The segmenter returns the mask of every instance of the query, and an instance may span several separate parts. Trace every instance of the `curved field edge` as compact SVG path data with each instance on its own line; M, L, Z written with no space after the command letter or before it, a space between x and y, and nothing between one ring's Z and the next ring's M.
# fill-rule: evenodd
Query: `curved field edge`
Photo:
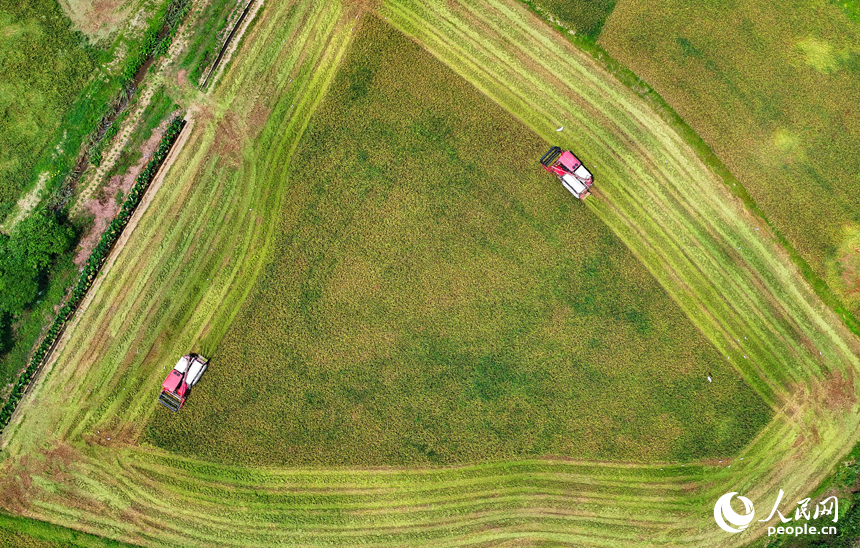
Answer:
M278 224L277 251L213 355L205 386L180 414L153 413L142 441L191 457L228 463L267 466L443 466L554 455L639 462L687 461L736 454L771 420L771 411L709 343L614 234L534 164L549 145L440 62L381 19L364 14L352 45L292 158L286 184L261 171L255 185L287 184L292 188ZM489 149L501 163L486 162ZM708 373L720 379L708 384Z
M89 373L87 391L100 413L115 413L138 398L140 385L151 381L135 376L143 356L138 353L144 339L156 353L166 337L178 347L210 352L237 311L270 251L273 227L262 220L275 217L287 188L257 189L251 193L237 192L249 188L256 169L285 169L298 138L328 84L350 36L348 30L336 32L341 11L338 6L322 7L306 1L302 10L285 6L271 15L288 19L278 32L291 40L278 44L286 60L269 78L269 87L281 88L294 79L287 91L269 94L279 99L269 106L254 95L236 98L236 89L261 84L254 70L232 70L220 84L224 92L209 98L189 112L195 126L169 172L168 183L153 198L124 246L110 258L116 265L98 278L99 287L87 304L87 322L76 321L74 337L70 337L46 377L68 374L71 367L82 378ZM261 138L275 150L284 151L269 158L273 165L255 166L254 153L245 145L256 136L273 108L279 109L284 125L264 128L273 135ZM106 370L93 371L89 348L107 344L112 345ZM93 410L85 400L76 415L64 419L61 428L72 424L81 429ZM119 370L131 374L120 381L133 384L135 389L124 396L112 376ZM199 287L196 275L209 275L207 287ZM154 330L163 319L168 322L164 334ZM238 119L231 111L247 113L249 120ZM177 296L184 299L176 308L169 307ZM154 409L146 402L142 420ZM165 283L172 292L160 293ZM128 307L117 313L118 302ZM232 231L218 230L223 226L232 226ZM100 396L105 393L111 394L104 402ZM154 379L162 372L152 371ZM175 221L166 225L165 217Z
M206 131L196 130L168 175L187 181L157 195L152 205L157 215L144 217L114 269L107 274L89 312L102 311L98 324L110 327L97 333L77 327L50 375L37 387L13 436L4 463L4 507L11 511L133 542L259 546L275 542L451 545L519 538L608 546L645 538L653 545L744 543L762 529L726 538L709 517L717 495L738 489L754 500L771 499L778 487L791 497L804 496L842 454L835 439L858 439L853 384L845 407L821 405L832 392L835 371L850 381L857 367L853 340L830 311L820 305L772 240L757 240L741 208L677 137L617 83L594 78L602 73L519 6L489 3L415 14L422 6L384 6L379 13L411 36L542 135L553 138L557 112L606 125L602 112L613 113L635 139L624 141L605 129L579 141L565 133L559 144L575 146L595 169L602 199L588 204L615 229L715 343L737 362L744 358L726 335L726 329L752 328L761 362L738 368L780 412L731 469L711 466L627 466L619 464L531 461L435 470L283 470L232 468L179 458L151 448L128 446L153 407L144 387L160 382L163 371L140 371L135 342L163 361L202 336L201 351L216 340L207 324L218 304L223 293L209 288L188 295L180 283L175 295L156 295L165 279L181 280L192 243L205 249L207 231L229 217L237 234L219 234L226 244L215 256L248 249L245 238L266 238L231 218L275 201L262 196L208 210L191 206L221 204L230 191L228 168L204 159L215 131L234 131L239 138L243 127L206 120ZM539 63L567 63L570 92L542 89L522 76L549 70ZM718 245L716 235L740 228L739 242L751 246L755 270L711 257L733 257L733 245ZM228 111L223 105L244 106L254 119L254 106L233 104L238 63L232 67L209 108L213 118ZM237 264L219 265L196 258L188 268L210 268L222 291L235 282L241 297L245 280L236 281ZM309 19L320 34L335 26L340 10L306 3L295 10L317 8ZM522 32L533 38L532 49L509 55L504 43L523 45ZM107 357L91 356L86 341L112 345ZM154 333L141 326L170 314L165 332ZM740 302L735 307L713 288L712 276ZM290 27L284 24L264 37L272 46ZM808 426L816 426L819 435L791 446ZM692 247L682 239L688 227L698 239ZM344 36L352 13L344 14L338 36ZM774 322L752 326L744 314ZM685 174L693 180L674 181L667 174ZM793 339L798 330L808 337L807 345ZM474 58L501 56L497 65ZM246 47L262 47L259 33ZM208 177L194 179L197 163ZM806 346L818 345L820 363ZM169 228L153 220L174 217ZM640 195L651 207L637 210ZM199 210L221 219L202 220ZM664 188L652 187L658 172ZM254 151L217 151L226 156ZM606 110L590 109L609 100Z
M676 133L619 82L594 77L600 72L594 61L534 23L535 17L521 7L501 2L463 2L443 7L390 1L381 11L389 20L547 139L562 124L573 131L554 135L554 141L577 150L596 175L598 199L587 202L648 267L692 319L780 415L742 455L775 463L788 461L766 479L767 465L751 475L752 467L715 472L714 480L728 479L755 496L782 488L792 497L815 487L835 461L857 441L857 422L841 412L856 409L853 377L857 367L857 342L832 311L822 304L790 263L778 243L706 167ZM711 493L725 492L726 483L718 482L701 494L700 527L712 530L708 518ZM841 376L846 384L842 410L826 400ZM802 425L817 426L821 437L813 442L800 437ZM730 539L748 540L749 533ZM515 53L508 44L521 46Z
M562 34L579 49L589 53L594 61L621 81L633 92L643 98L697 153L701 161L723 181L729 191L736 196L765 223L773 235L788 254L794 264L822 301L839 315L845 324L855 335L860 336L860 322L828 284L815 271L807 261L768 217L743 184L730 171L723 161L715 154L711 148L660 94L628 68L614 58L600 45L589 38L568 34L569 29L556 22L530 0L521 0L529 9Z

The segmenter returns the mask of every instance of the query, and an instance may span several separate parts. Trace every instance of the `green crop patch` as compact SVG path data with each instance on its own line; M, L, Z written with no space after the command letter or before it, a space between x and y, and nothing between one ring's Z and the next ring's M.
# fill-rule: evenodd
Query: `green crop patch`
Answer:
M134 548L136 546L83 533L38 520L8 515L0 512L0 546L7 548Z
M554 19L569 27L578 35L591 40L596 40L600 33L607 19L615 7L617 0L525 0L526 4L551 14Z
M822 280L855 316L860 313L858 255L851 242L860 230L860 158L855 149L860 139L860 27L851 18L850 2L792 2L776 4L751 1L706 3L691 9L688 3L671 0L654 0L643 2L620 2L601 33L600 45L656 89L725 164L759 206L761 212L808 263L814 276ZM827 304L841 308L834 299ZM738 184L733 190L743 192Z
M36 180L32 173L39 160L48 154L52 143L66 144L61 138L60 124L95 68L98 55L86 43L82 36L72 30L70 22L54 0L36 0L25 2L3 2L0 6L0 74L4 75L0 83L0 217L8 213L24 188Z
M287 174L270 173L270 185L289 185L274 255L233 324L211 357L213 364L181 413L155 412L147 430L148 441L170 450L224 462L273 465L382 465L441 464L542 455L564 455L615 460L662 461L722 456L738 451L768 420L771 413L614 234L537 163L549 145L426 52L378 19L367 17L326 98L299 145Z

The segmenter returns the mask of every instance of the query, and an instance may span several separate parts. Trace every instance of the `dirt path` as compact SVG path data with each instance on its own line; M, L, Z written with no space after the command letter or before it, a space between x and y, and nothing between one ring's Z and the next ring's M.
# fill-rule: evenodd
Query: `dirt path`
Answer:
M164 120L153 132L151 136L140 146L141 160L124 174L111 177L107 184L99 187L99 191L94 193L87 202L85 211L94 217L94 221L82 238L79 243L74 262L78 266L83 265L101 237L102 233L120 210L121 204L115 198L118 191L122 192L123 199L134 184L137 177L147 164L158 146L169 120Z
M27 216L34 207L39 203L41 191L45 188L46 180L47 182L48 172L43 172L40 177L35 187L25 195L20 198L16 204L16 208L14 216L8 217L0 227L0 232L8 234L17 223Z

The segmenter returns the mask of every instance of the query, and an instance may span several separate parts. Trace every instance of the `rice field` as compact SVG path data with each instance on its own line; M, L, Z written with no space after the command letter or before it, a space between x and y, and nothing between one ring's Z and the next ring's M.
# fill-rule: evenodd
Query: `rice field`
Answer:
M860 225L860 160L855 150L860 134L860 28L839 3L793 1L777 5L751 1L709 3L706 8L691 10L683 1L659 0L647 2L619 2L600 36L599 45L653 86L708 144L749 192L766 216L856 317L860 310L860 274L856 241Z
M537 165L548 144L382 20L366 16L336 79L299 144L285 178L279 174L265 185L284 185L290 190L274 248L278 250L246 304L214 353L206 381L180 415L158 409L149 425L146 439L166 449L217 461L261 465L436 465L549 455L645 462L725 457L742 448L771 417L768 408L683 314L655 280L606 226Z
M351 467L233 465L173 453L145 442L143 430L156 411L157 388L177 355L191 350L217 356L235 318L254 297L254 282L266 279L270 258L285 251L277 244L292 186L252 184L262 173L289 180L292 161L301 159L301 139L322 128L312 121L367 14L360 5L305 1L265 4L223 77L191 113L184 144L123 240L40 384L32 391L2 439L0 505L5 511L144 546L393 545L539 544L609 546L743 545L765 533L768 524L756 522L744 533L729 536L713 524L713 503L723 492L739 491L763 508L781 488L793 502L810 494L860 437L855 376L860 370L858 342L807 285L767 227L749 212L658 114L518 3L494 0L427 3L401 0L380 3L371 11L476 87L541 140L574 149L587 159L599 186L584 206L620 239L711 344L773 410L773 420L731 459L642 464L559 457L504 460L455 466ZM206 377L192 398L205 398Z
M23 3L9 2L0 7L0 73L4 74L0 87L0 109L4 114L0 119L0 220L10 212L23 193L35 185L39 177L37 168L47 169L52 147L72 146L64 137L61 123L67 121L68 111L79 94L84 88L99 59L99 54L75 33L59 6L52 0L37 0Z

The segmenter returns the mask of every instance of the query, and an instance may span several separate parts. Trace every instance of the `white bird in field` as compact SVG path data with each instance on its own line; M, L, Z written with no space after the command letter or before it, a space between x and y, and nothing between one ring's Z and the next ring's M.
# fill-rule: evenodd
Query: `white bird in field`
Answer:
M564 129L564 126L562 126L555 131L560 132Z
M709 382L712 382L712 378L709 374L707 377L707 378Z

